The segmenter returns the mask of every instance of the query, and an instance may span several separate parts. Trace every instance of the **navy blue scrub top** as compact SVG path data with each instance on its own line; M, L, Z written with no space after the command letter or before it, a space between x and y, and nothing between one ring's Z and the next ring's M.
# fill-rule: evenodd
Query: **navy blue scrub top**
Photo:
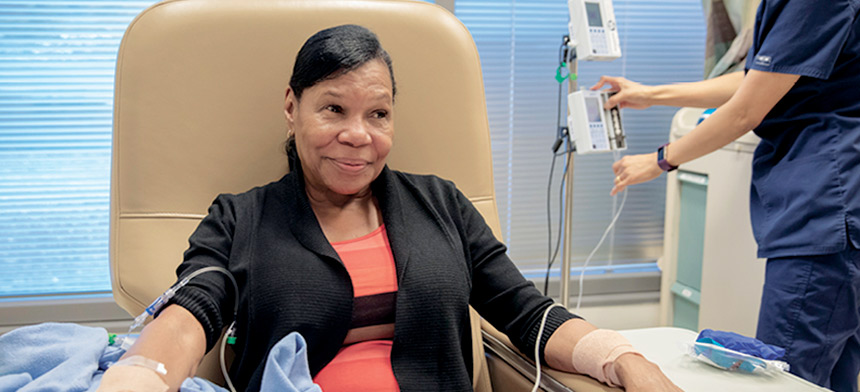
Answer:
M753 231L759 246L758 255L763 258L828 254L844 250L849 242L860 249L860 121L860 23L858 19L860 0L762 0L757 12L753 43L747 58L746 69L800 75L798 82L769 113L754 132L763 139L754 155L750 205Z

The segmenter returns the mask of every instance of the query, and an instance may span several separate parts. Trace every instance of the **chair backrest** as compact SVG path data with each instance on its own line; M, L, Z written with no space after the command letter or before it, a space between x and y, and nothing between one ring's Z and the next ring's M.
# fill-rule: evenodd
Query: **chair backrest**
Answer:
M247 0L168 0L148 8L131 23L122 41L118 57L116 77L111 198L110 263L115 302L135 315L176 280L174 271L187 247L187 240L218 193L238 193L280 178L288 168L283 150L286 134L282 103L296 53L307 37L324 28L347 23L363 25L373 30L392 57L398 89L395 108L396 126L394 147L388 161L391 168L418 173L432 173L454 181L480 211L498 236L500 231L495 200L488 124L478 52L467 30L453 15L437 5L413 1Z

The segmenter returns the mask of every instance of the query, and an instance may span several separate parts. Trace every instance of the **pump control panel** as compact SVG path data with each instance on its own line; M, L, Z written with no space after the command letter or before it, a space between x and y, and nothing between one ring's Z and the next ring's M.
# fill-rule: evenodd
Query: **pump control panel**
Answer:
M568 126L571 132L578 153L582 154L613 151L614 150L626 150L627 146L625 133L622 124L620 110L616 107L608 110L604 109L604 104L612 94L602 91L580 90L568 95L569 112L568 121Z

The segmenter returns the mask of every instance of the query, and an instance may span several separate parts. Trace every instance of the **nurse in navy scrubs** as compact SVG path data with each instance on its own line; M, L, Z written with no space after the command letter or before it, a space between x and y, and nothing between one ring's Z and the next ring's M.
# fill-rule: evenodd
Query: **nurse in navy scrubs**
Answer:
M860 0L762 0L756 16L754 39L744 71L700 82L648 87L622 78L603 77L593 90L608 85L617 93L606 105L643 109L653 105L719 107L716 111L688 135L649 154L626 156L612 165L615 181L612 195L632 185L655 179L662 173L725 146L751 129L762 139L754 155L750 202L752 226L758 245L758 256L768 260L757 337L762 341L786 348L786 357L792 372L810 381L835 390L856 392L860 355L860 156Z

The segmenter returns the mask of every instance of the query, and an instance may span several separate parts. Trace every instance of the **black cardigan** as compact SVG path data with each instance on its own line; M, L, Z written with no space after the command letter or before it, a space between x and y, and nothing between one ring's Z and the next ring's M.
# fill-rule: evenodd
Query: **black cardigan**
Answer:
M541 295L532 283L523 278L474 206L451 183L434 176L422 176L393 171L386 167L371 187L378 200L395 260L398 281L395 326L391 359L394 374L402 391L471 391L472 356L468 304L472 305L483 317L506 334L522 352L533 352L542 312L552 301ZM259 390L266 355L272 346L291 331L299 331L307 341L311 374L315 375L336 355L348 331L354 302L349 275L323 233L310 206L300 172L293 172L274 182L238 195L219 195L189 240L190 246L176 274L181 277L207 265L221 266L230 270L238 282L240 291L237 329L236 358L229 372L239 390ZM207 352L214 346L224 326L232 320L233 292L229 282L219 273L204 273L193 280L171 300L187 309L199 320L206 334ZM575 316L561 308L552 309L541 342L541 350L558 325Z

